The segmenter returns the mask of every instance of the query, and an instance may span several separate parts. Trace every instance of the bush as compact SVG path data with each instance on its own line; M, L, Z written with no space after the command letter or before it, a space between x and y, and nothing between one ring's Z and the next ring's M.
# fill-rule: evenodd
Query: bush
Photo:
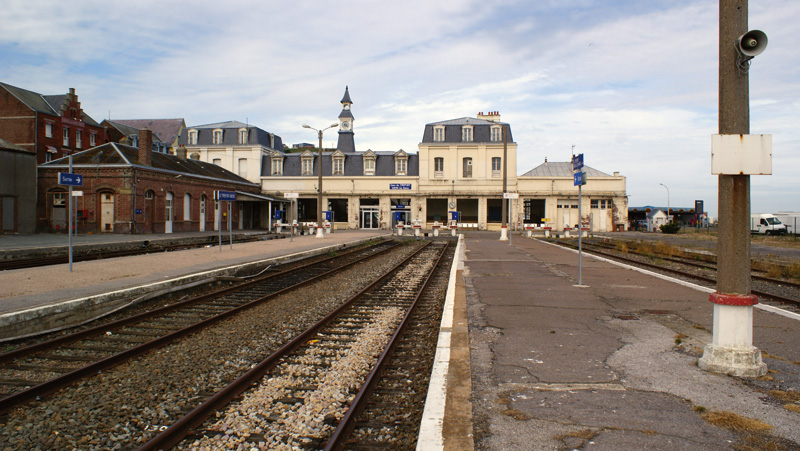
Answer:
M659 227L662 232L666 234L674 234L678 233L681 228L681 224L672 222L667 224L662 225Z

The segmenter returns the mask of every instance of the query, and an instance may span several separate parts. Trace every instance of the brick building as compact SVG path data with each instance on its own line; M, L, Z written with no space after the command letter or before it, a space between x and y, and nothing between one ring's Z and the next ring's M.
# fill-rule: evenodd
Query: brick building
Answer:
M0 180L0 234L15 233L33 233L35 229L35 205L37 188L36 181L36 166L35 155L16 145L0 138L0 166L2 173Z
M83 175L82 196L76 198L78 214L78 233L164 233L215 230L227 230L227 204L220 207L214 200L214 190L237 192L237 200L232 207L233 229L260 228L260 214L249 201L258 200L261 185L252 183L214 164L186 158L185 151L175 156L152 151L152 131L145 129L139 132L138 147L115 143L108 143L73 155L73 173ZM67 222L67 187L58 185L58 172L69 172L68 157L38 166L37 231L42 232L56 232L65 230Z
M83 111L73 88L66 94L58 95L43 95L0 82L0 137L36 155L38 164L40 164L102 144L106 141L104 128Z

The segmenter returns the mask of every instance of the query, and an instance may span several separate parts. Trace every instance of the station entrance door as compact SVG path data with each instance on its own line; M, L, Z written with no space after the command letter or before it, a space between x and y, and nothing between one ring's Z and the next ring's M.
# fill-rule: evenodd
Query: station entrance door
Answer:
M379 206L360 206L360 220L359 229L375 229L379 228Z

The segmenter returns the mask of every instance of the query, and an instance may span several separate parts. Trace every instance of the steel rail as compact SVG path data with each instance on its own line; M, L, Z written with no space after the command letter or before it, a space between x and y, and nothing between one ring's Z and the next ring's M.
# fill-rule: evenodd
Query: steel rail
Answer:
M181 441L195 429L200 426L215 412L221 409L263 377L269 371L275 367L282 358L294 351L304 344L315 334L339 315L343 311L380 283L390 277L432 243L428 242L415 252L379 277L374 281L310 327L296 336L268 357L212 396L140 447L137 451L146 451L160 449L169 449Z
M446 253L450 245L449 241L439 255L434 265L412 303L402 320L391 337L389 342L371 371L337 427L329 439L324 449L327 451L343 449L345 442L349 437L356 425L356 419L364 409L375 387L395 350L400 338L407 328L409 321L415 310L421 297L427 288Z
M329 276L336 272L392 249L394 246L377 253L365 256L342 267L332 269L323 273L244 304L186 327L167 334L153 340L133 347L46 381L0 399L0 413L25 401L48 394L65 386L77 380L131 359L144 353L167 345L175 340L207 327L215 323L254 307L268 300ZM100 330L104 333L109 330L108 324L91 329L94 334L80 339L90 338L97 335L96 331ZM237 286L221 291L227 292L240 290L245 286ZM152 317L148 312L135 316L145 319ZM209 295L204 295L200 298L219 296L220 291ZM68 344L79 340L68 340L63 344ZM127 318L114 323L123 322L129 323ZM163 313L176 309L167 308ZM38 352L52 348L37 349ZM192 299L192 304L199 302ZM317 262L309 266L321 263ZM82 334L87 331L77 333Z
M586 252L588 252L618 260L635 265L645 266L645 267L705 282L716 286L716 279L686 272L654 264L644 262L596 250L591 250ZM762 298L772 299L772 300L789 305L800 306L800 300L794 299L757 290L751 290L751 293ZM564 247L573 248L571 245L557 241L555 243ZM783 283L783 281L772 281L776 283Z

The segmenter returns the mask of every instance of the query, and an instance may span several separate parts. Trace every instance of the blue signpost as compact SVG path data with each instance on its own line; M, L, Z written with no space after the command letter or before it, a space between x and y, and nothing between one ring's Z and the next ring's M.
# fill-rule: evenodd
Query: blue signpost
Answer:
M58 184L68 186L68 192L69 202L67 206L68 208L68 224L67 229L68 233L69 261L69 271L72 272L73 254L73 233L72 228L75 221L72 220L77 214L73 216L73 211L75 208L75 202L73 198L72 186L82 186L83 177L80 175L72 173L72 155L69 156L69 172L67 173L58 172Z
M228 201L228 217L229 239L230 249L232 249L232 216L231 212L232 210L231 203L236 200L236 193L230 191L214 190L214 196L215 200L219 202L224 201ZM221 222L220 220L219 235L219 239L220 253L221 251L222 244L221 233Z
M582 186L586 184L586 174L583 170L584 164L584 159L583 154L579 154L572 157L573 177L574 186L578 186L579 192L578 212L579 216L578 221L578 231L579 257L578 286L582 286L582 267L581 263L582 259L582 207Z

